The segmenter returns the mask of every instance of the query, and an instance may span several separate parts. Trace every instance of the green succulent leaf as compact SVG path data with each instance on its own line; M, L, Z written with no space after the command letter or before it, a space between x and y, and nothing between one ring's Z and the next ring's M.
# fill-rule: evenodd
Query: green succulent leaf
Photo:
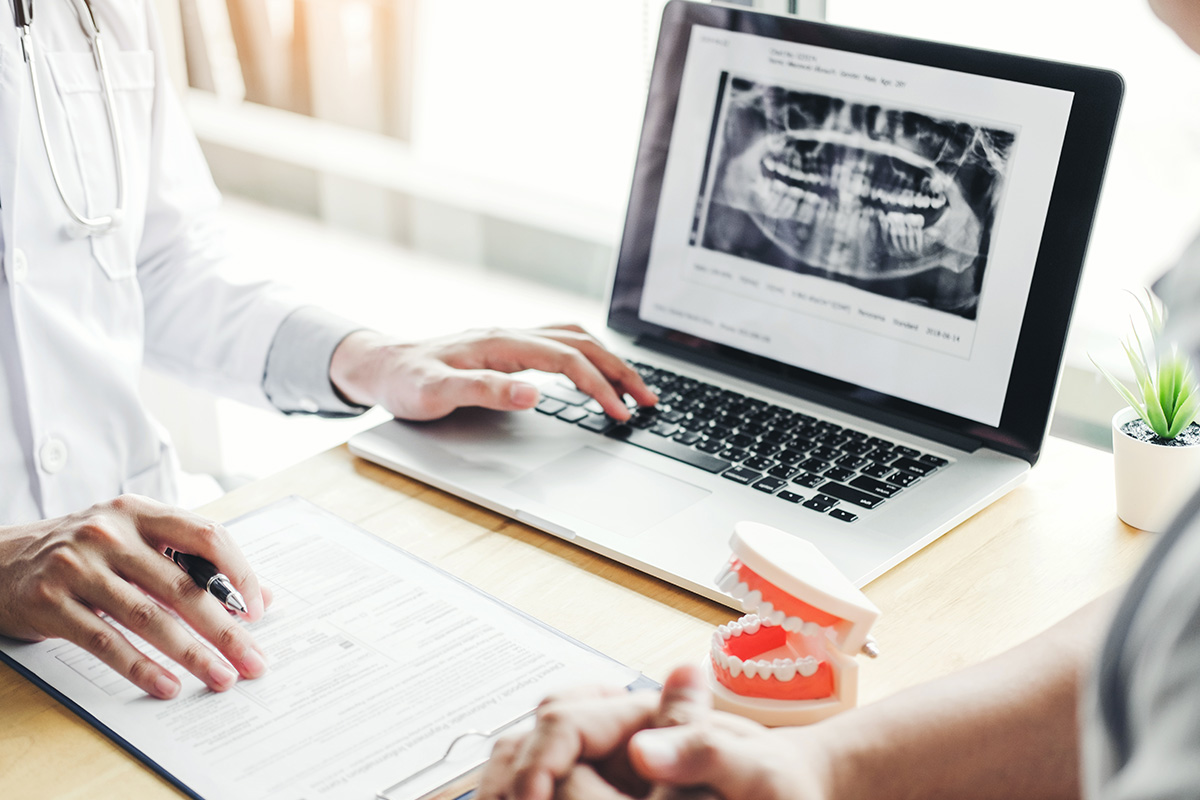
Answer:
M1145 407L1146 411L1144 418L1147 423L1158 436L1166 438L1169 429L1169 425L1158 395L1154 391L1153 386L1147 381L1141 387L1142 394L1146 399Z
M1195 418L1197 413L1200 409L1200 393L1192 393L1181 404L1168 430L1168 434L1165 438L1171 439L1179 435Z

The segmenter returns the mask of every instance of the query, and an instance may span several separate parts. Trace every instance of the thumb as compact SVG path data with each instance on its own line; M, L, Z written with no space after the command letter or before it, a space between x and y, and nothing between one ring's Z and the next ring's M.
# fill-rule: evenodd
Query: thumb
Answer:
M675 726L702 721L708 717L712 708L711 692L700 669L691 665L686 665L675 668L664 683L658 710L654 716L652 726L656 728Z
M764 777L757 760L743 750L745 742L732 733L705 724L688 724L674 727L643 730L632 737L629 747L630 757L638 773L653 783L685 787L708 786L722 797L753 797L762 789Z

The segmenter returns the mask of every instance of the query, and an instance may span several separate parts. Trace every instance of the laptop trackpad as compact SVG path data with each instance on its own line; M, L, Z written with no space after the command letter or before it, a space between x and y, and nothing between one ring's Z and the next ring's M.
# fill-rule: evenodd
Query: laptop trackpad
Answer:
M660 523L709 495L707 490L589 447L584 447L547 464L508 484L508 489L605 529L627 535L635 535Z

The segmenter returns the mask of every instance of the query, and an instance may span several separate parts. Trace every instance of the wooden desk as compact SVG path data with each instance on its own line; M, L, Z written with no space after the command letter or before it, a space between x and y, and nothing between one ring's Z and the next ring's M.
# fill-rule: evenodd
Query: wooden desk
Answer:
M987 657L1018 643L1128 578L1152 539L1121 524L1114 513L1110 455L1053 439L1026 484L868 586L865 591L884 613L875 630L883 654L875 662L860 658L863 703ZM204 510L216 519L229 519L288 495L301 495L432 562L659 680L677 663L704 659L713 627L736 616L727 609L544 534L357 459L342 446L237 491ZM0 667L0 798L167 798L181 795L109 741L6 667Z

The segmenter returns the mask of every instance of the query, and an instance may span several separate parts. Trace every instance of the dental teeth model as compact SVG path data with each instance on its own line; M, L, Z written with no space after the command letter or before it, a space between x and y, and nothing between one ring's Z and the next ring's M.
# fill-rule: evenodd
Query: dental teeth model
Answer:
M716 579L718 589L740 600L747 615L719 627L713 635L708 674L716 707L771 726L809 724L856 705L858 672L854 654L860 651L876 653L869 631L879 615L878 609L808 541L760 523L738 522L731 539L732 558Z

